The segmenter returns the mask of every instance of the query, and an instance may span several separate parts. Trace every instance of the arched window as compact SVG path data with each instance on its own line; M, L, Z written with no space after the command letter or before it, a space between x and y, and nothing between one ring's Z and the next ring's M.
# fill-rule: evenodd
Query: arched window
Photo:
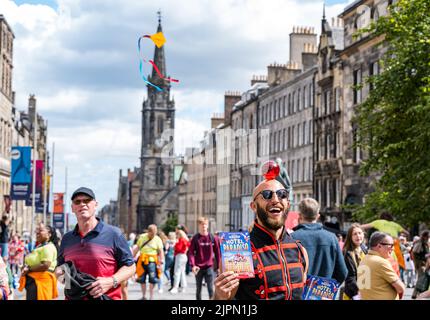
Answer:
M162 186L164 185L164 168L160 162L157 166L156 171L156 184Z
M164 120L162 116L158 116L157 119L157 131L158 135L162 133L164 130Z

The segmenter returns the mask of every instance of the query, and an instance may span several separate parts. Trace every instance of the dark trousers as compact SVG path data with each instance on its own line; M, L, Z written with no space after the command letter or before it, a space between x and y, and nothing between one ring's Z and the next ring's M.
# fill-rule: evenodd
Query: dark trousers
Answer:
M201 297L202 282L204 278L207 285L209 297L210 300L212 298L214 293L213 286L214 276L214 272L212 267L210 267L206 269L200 269L196 275L196 299L198 300L202 300Z
M26 283L25 287L26 291L26 300L38 300L37 297L37 287L35 281L32 277L26 275Z

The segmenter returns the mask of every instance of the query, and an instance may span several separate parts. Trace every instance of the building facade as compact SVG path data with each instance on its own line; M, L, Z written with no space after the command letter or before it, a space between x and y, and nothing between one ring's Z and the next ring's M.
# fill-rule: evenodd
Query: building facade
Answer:
M293 186L293 193L291 206L292 210L297 210L297 205L303 198L313 196L313 190L312 186L313 174L312 166L313 162L312 146L313 142L313 116L315 85L315 76L317 67L316 36L312 27L295 27L290 35L290 60L286 65L274 64L268 66L268 82L270 89L260 96L259 100L258 117L258 126L260 130L259 142L259 156L263 158L280 159L290 178Z
M0 85L0 198L0 213L3 214L6 208L3 199L4 196L8 196L10 193L10 185L11 165L10 154L12 143L13 126L12 117L12 110L14 102L14 93L12 89L13 52L13 46L14 34L7 22L4 16L0 14L0 76L1 80Z
M343 133L344 124L343 112L344 106L342 95L344 89L342 63L339 58L339 54L344 47L343 20L333 18L331 26L323 15L322 28L318 52L318 71L316 79L316 103L314 113L315 140L314 147L314 193L321 207L320 211L324 221L330 217L335 217L342 222L341 207L343 196L343 167L342 163L344 138Z

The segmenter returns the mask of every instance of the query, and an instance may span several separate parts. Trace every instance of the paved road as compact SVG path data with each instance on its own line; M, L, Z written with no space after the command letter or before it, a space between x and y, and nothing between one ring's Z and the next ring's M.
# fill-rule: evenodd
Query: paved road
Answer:
M188 286L184 292L180 292L175 295L171 294L168 290L170 287L170 283L167 283L166 278L165 281L162 292L158 292L158 288L154 289L154 300L195 300L195 277L190 273L187 277ZM129 284L129 300L139 300L142 298L142 294L140 284L131 281ZM25 300L25 289L22 293L15 290L15 300ZM411 300L413 289L407 287L404 300ZM56 300L63 300L64 296L63 292L64 286L61 284L58 285L59 291L59 296ZM208 300L208 294L207 287L203 285L202 292L202 300ZM149 296L149 292L147 292L147 299Z

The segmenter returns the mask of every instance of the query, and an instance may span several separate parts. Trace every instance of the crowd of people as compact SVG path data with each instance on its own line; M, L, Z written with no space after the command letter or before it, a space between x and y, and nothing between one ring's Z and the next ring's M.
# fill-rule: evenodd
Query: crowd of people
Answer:
M109 300L129 299L129 285L134 282L140 284L143 300L153 300L156 289L162 294L166 285L173 300L178 293L189 291L187 277L191 272L195 278L195 299L201 301L203 284L207 288L209 299L228 300L261 299L280 300L301 299L308 274L335 280L341 287L338 300L393 300L402 298L406 288L414 288L412 299L430 298L430 267L429 230L422 231L420 235L413 237L385 211L379 219L366 224L353 223L343 237L320 222L319 204L315 199L305 198L299 204L299 224L291 231L286 229L285 222L290 206L290 185L281 178L265 180L255 187L251 207L257 217L249 229L255 277L243 279L230 271L222 272L220 267L221 257L218 235L210 232L208 219L202 216L198 220L198 232L192 236L184 225L178 225L175 230L166 234L154 224L149 225L141 234L129 234L128 241L120 229L102 221L96 216L97 204L94 192L90 188L81 187L72 194L72 210L76 215L77 223L74 229L59 238L59 233L53 227L43 223L37 224L35 244L16 233L11 234L11 222L6 215L2 218L0 228L0 300L13 299L15 290L24 291L26 300L50 300L58 298L58 281L64 284L64 295L66 300L84 300L88 299Z

